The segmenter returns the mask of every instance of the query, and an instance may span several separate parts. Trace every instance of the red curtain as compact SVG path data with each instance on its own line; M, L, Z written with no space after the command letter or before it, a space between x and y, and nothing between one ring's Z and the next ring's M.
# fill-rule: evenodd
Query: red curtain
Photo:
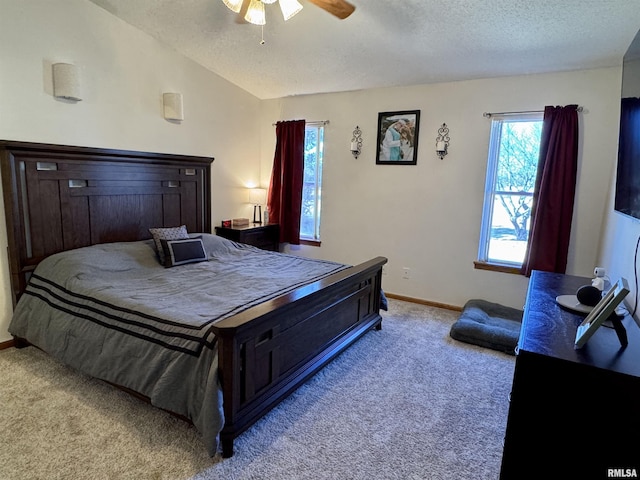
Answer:
M530 231L522 273L528 277L533 269L565 274L567 261L574 202L577 172L578 142L579 131L577 105L569 105L564 107L547 106L544 111L543 124L540 147L540 154L533 200Z
M268 191L267 203L269 211L269 222L280 224L280 242L286 242L296 245L301 244L299 236L304 166L305 120L296 120L294 121L284 121L276 123L276 147L270 184Z

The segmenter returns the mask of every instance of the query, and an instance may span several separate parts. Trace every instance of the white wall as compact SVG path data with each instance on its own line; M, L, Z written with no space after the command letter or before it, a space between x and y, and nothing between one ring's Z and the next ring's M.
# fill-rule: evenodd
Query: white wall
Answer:
M585 71L492 79L342 93L292 97L262 102L263 176L271 166L275 138L271 123L283 119L329 120L325 135L325 156L322 199L322 247L301 247L294 250L303 255L332 259L354 264L377 255L389 257L382 285L387 292L461 307L469 298L480 298L522 308L528 282L523 276L473 269L477 254L484 188L490 121L482 116L483 112L542 110L545 105L582 104L578 183L567 273L590 276L596 264L611 175L616 153L620 86L620 68L609 68ZM380 166L375 164L377 112L421 109L417 166ZM434 153L437 130L442 123L449 125L451 141L449 153L442 161ZM349 143L356 124L363 130L363 154L356 161L349 151ZM411 279L402 279L402 267L411 268Z
M216 157L212 167L212 217L215 225L223 218L252 215L244 185L259 182L259 100L108 13L87 0L0 0L0 139L206 156ZM51 63L68 62L81 66L84 100L75 104L57 100L52 95ZM7 329L11 313L11 300L6 252L7 238L4 215L0 223L0 342L10 339ZM183 93L185 118L181 124L170 123L162 118L162 92L175 91Z
M637 267L635 252L637 244L640 240L640 221L613 211L613 196L612 196L605 225L602 253L598 262L602 266L606 268L609 279L613 282L623 276L628 281L631 292L625 299L625 304L632 313L636 303L636 288L635 279ZM635 312L635 319L640 325L640 312ZM615 186L615 179L611 185L612 194Z

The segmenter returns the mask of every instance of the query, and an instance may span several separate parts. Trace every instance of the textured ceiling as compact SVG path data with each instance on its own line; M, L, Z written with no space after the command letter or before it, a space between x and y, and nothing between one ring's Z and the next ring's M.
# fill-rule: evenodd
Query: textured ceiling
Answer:
M640 27L640 0L349 0L357 9L348 19L339 20L305 0L300 0L305 9L285 23L276 4L266 6L267 23L264 29L264 45L260 45L261 27L237 22L236 15L219 0L89 0L261 99L392 86L402 86L480 78L615 66L620 65L622 57Z

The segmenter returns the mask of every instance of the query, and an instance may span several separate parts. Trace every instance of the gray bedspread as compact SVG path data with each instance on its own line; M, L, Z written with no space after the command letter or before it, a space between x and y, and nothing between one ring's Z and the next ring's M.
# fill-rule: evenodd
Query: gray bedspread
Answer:
M65 363L91 376L129 388L150 398L152 404L185 416L191 420L202 435L207 450L212 455L217 451L218 435L224 424L221 393L218 380L216 339L210 328L215 322L349 266L336 263L264 251L208 234L202 234L209 261L166 268L159 264L151 241L102 244L52 255L39 264L16 308L9 329L11 334L23 338Z

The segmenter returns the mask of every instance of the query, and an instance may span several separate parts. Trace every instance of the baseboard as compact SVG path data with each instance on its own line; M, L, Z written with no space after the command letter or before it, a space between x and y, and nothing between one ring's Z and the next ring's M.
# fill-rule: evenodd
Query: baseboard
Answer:
M0 342L0 350L1 350L14 347L15 345L15 341L12 339L4 342Z
M440 308L456 311L462 311L462 307L431 301L407 296L385 292L386 297L409 302Z

